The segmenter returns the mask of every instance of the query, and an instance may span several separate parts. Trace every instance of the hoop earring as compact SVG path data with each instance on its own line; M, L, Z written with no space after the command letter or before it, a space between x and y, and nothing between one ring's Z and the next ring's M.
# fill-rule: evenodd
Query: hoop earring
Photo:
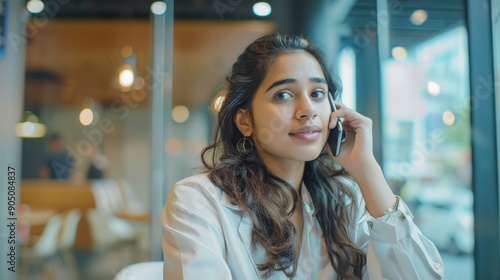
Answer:
M237 149L240 154L249 152L250 151L253 149L253 144L251 140L247 139L247 138L245 135L243 139L242 137L237 143ZM247 143L250 143L248 149L247 147ZM240 148L241 145L241 150Z

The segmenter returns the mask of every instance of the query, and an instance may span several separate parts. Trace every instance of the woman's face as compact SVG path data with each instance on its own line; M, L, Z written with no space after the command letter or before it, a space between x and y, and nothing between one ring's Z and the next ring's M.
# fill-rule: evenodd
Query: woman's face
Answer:
M318 157L326 142L329 132L328 123L331 112L328 96L328 87L321 67L315 58L305 50L297 52L281 54L278 60L270 64L267 74L256 92L251 108L253 120L252 135L256 143L258 154L264 161L273 160L290 160L303 162L313 160Z

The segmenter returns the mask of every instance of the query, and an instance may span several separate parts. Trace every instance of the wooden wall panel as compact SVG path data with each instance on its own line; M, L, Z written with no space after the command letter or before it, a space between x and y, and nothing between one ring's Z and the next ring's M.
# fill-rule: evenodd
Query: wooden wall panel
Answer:
M121 98L122 92L112 85L118 69L123 62L120 49L127 45L132 46L136 54L138 71L146 80L146 89L150 89L153 65L152 60L152 26L149 20L51 20L43 26L32 22L27 28L31 36L28 43L26 53L26 69L30 74L25 91L27 105L56 106L83 106L85 99L89 97L102 104L109 104ZM237 57L251 41L265 34L273 32L276 28L273 23L262 21L215 22L197 21L175 21L174 27L173 88L173 105L182 104L195 107L213 97L213 91L229 72ZM149 102L150 90L147 97L141 104L147 106Z

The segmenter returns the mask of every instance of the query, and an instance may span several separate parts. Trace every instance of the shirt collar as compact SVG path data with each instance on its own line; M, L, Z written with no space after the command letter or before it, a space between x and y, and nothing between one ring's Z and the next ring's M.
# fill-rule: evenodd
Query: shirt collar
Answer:
M302 182L301 189L301 195L303 203L304 208L306 212L307 213L311 215L314 213L315 208L311 198L308 190L304 183L305 182Z
M228 196L227 195L224 191L220 190L222 193L220 201L221 204L226 207L233 210L237 210L237 211L241 210L239 206L231 203Z

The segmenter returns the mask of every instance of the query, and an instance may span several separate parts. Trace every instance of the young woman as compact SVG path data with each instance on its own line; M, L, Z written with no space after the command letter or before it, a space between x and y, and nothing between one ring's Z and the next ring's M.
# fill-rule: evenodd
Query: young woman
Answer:
M435 247L413 223L412 216L404 202L392 193L372 152L372 127L371 120L335 101L338 111L332 112L328 96L330 92L338 99L341 87L332 77L324 57L318 49L303 38L293 36L267 35L250 44L234 64L224 91L224 100L219 110L215 143L202 150L202 160L209 172L187 178L175 184L160 217L163 227L164 279L440 279L445 276L441 258ZM347 134L339 156L333 158L326 143L330 131L340 118Z

